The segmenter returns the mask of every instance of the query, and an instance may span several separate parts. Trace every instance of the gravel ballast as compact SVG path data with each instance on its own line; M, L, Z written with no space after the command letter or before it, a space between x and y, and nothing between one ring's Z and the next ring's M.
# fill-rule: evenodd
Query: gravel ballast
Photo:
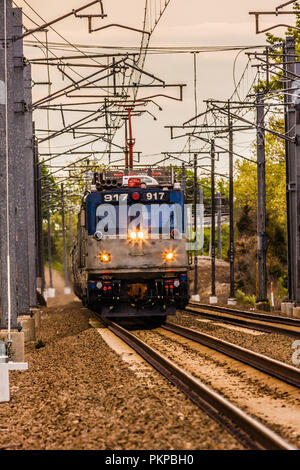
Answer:
M212 349L168 331L160 328L153 330L136 330L135 333L145 342L162 353L209 386L250 415L262 422L274 431L298 447L300 446L300 391L296 388L227 356Z
M291 347L295 341L295 338L280 334L264 333L242 327L238 327L225 323L221 325L222 319L216 321L204 319L199 315L193 315L186 311L178 311L175 316L168 317L168 321L173 322L179 325L198 330L204 333L209 334L238 345L286 363L295 366L292 362L292 355L295 350Z
M0 404L0 449L97 449L110 450L123 449L127 450L150 449L242 449L241 445L221 427L208 417L192 403L175 387L153 370L135 373L121 357L109 347L97 330L89 325L89 320L93 315L78 302L73 302L63 307L52 307L44 310L40 337L46 346L37 350L32 343L26 346L26 359L29 364L29 370L24 372L10 372L11 402Z

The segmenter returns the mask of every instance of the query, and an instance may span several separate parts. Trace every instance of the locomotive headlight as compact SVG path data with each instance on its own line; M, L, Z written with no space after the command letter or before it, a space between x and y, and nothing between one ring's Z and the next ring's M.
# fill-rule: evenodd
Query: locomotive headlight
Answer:
M139 231L137 235L139 236L137 237L141 240L144 239L144 233L141 231Z
M100 261L106 263L110 261L111 259L111 255L108 253L103 253L105 252L101 253L100 254Z
M173 261L175 258L175 253L173 251L169 251L164 253L164 257L166 261Z
M137 237L137 233L133 231L133 232L130 233L130 237L132 240L136 240Z
M179 288L180 282L179 280L175 280L174 282L174 286L177 288L178 286Z

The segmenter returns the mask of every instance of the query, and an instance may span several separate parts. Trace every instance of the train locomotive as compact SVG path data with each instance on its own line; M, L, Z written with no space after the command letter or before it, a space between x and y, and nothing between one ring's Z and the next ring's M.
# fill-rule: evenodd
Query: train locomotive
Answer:
M187 305L189 298L188 273L189 263L184 232L184 193L179 183L172 182L173 177L166 182L166 176L163 182L159 182L159 170L156 177L145 174L131 175L113 174L114 179L109 179L105 173L95 173L91 190L84 195L78 219L77 235L71 251L72 272L74 293L82 300L83 305L107 317L145 317L153 319L158 323L164 321L167 315L175 314L176 308L183 308Z

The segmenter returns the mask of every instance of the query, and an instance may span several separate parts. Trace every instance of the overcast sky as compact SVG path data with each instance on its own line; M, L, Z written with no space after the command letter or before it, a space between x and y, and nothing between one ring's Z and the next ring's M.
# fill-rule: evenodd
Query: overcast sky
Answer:
M272 0L212 0L208 1L194 0L172 0L151 39L151 46L214 46L218 45L251 46L265 44L265 35L255 35L255 19L247 13L254 10L273 10L281 2ZM162 113L154 106L148 109L157 117L156 122L148 115L135 120L133 124L136 141L136 149L147 155L157 154L167 150L179 151L184 147L185 139L170 140L169 130L163 127L169 125L179 125L194 115L193 54L178 54L174 55L151 55L146 59L145 69L169 83L187 83L182 103L161 98L156 101L163 107ZM245 53L240 53L234 69L233 65L237 52L206 52L197 54L197 105L199 112L204 108L202 102L206 98L229 99L234 88L234 77L237 81L246 63ZM115 28L88 34L86 19L77 19L73 17L55 25L56 30L73 43L86 45L113 46L139 46L140 34ZM145 0L104 0L104 5L108 18L104 20L95 20L98 25L117 23L138 28L142 27ZM53 0L49 1L30 0L27 2L48 22L72 9L86 4L87 0ZM237 151L249 153L249 149L253 135L244 133L236 137ZM51 148L60 150L74 142L64 137L51 141ZM46 69L36 65L33 69L33 78L35 82L47 79ZM38 23L43 23L29 8L23 0L17 0L16 5L23 8L23 11ZM38 112L35 116L37 128L46 126L46 113ZM250 66L243 82L244 91L249 87L255 70ZM47 86L34 86L34 99L47 95ZM25 46L25 56L30 57L42 57L42 52ZM49 30L48 41L63 42L55 33ZM60 87L58 74L52 71L53 88ZM276 23L279 19L274 16L263 19L263 25ZM57 127L57 117L50 116L50 127ZM123 132L117 135L116 142L123 146ZM227 165L225 160L219 163L219 170L226 171ZM45 33L37 33L37 37L44 41ZM25 16L24 20L25 26L33 26ZM287 22L293 22L293 17L288 16L283 18ZM60 163L71 160L65 158L56 160ZM100 150L105 148L100 144L93 149ZM42 151L46 149L46 144L41 144ZM177 91L173 89L172 93L176 97ZM97 8L88 10L96 12ZM59 55L64 52L55 52ZM280 28L276 33L281 33Z

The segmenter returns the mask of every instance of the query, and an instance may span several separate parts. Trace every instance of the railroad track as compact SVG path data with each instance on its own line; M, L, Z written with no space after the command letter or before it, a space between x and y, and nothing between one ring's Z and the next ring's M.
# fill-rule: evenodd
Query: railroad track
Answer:
M192 302L186 307L184 311L193 314L195 314L208 319L221 321L224 323L228 323L233 325L240 326L269 333L277 333L298 338L300 338L300 320L292 319L288 319L283 317L253 312L248 312L222 307L196 303Z
M297 368L263 355L226 341L198 331L167 322L160 327L164 329L213 349L264 372L296 387L300 388L300 369Z
M174 362L141 340L136 335L117 324L107 319L101 317L101 321L116 335L126 343L172 383L176 386L200 408L212 418L223 426L233 435L246 447L252 449L279 450L295 450L297 449L267 427L246 413L206 385L197 378L179 366Z

